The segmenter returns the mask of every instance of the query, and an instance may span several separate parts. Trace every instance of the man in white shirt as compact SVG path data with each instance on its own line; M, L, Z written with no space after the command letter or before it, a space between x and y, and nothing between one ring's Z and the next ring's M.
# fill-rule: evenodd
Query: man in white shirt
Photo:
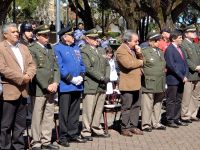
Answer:
M24 44L18 43L19 39L19 35L16 24L12 23L8 23L3 26L3 33L5 40L0 43L0 71L3 87L3 93L1 99L3 104L2 109L1 127L0 142L0 149L8 150L12 149L17 150L24 150L24 146L25 146L24 142L23 133L25 129L26 125L26 99L28 95L28 85L29 81L31 81L34 76L36 72L36 67L33 60L31 55L28 49Z

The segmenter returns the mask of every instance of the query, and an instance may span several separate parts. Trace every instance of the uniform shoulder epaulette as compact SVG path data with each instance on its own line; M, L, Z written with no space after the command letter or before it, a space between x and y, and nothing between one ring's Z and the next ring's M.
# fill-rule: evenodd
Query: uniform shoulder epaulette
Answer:
M32 47L34 44L34 42L33 42L29 44L28 47Z
M86 50L89 49L89 46L87 45L85 45L79 48L82 50Z

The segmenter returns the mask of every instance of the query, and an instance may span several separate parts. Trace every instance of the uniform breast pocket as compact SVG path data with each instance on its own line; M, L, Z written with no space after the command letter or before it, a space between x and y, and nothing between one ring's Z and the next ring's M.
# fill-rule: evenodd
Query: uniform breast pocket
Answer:
M45 61L44 57L40 56L38 62L38 67L40 68L44 68L45 66Z
M156 77L150 76L152 77L147 76L146 78L145 76L145 85L147 89L151 90L155 89L155 85Z

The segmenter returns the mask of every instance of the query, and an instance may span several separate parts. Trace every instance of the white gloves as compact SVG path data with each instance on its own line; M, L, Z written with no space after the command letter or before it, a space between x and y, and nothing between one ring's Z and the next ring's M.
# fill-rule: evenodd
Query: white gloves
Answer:
M71 81L71 83L76 84L74 85L79 85L83 82L83 78L80 76L76 76L78 77L73 77Z
M78 78L78 83L75 85L80 85L83 81L83 77L81 76L76 77Z

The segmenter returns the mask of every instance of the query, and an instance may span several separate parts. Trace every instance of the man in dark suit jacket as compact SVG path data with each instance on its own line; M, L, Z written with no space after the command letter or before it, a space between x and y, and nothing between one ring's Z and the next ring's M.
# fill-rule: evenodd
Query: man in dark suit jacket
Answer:
M165 57L167 68L167 73L166 80L168 87L166 95L167 95L166 104L166 110L167 124L169 127L178 128L178 124L184 126L188 124L184 123L180 120L181 112L181 104L184 85L184 84L188 79L187 80L188 66L183 51L181 50L179 46L182 42L182 33L178 31L172 31L170 37L170 41L172 42L167 48L165 53Z

